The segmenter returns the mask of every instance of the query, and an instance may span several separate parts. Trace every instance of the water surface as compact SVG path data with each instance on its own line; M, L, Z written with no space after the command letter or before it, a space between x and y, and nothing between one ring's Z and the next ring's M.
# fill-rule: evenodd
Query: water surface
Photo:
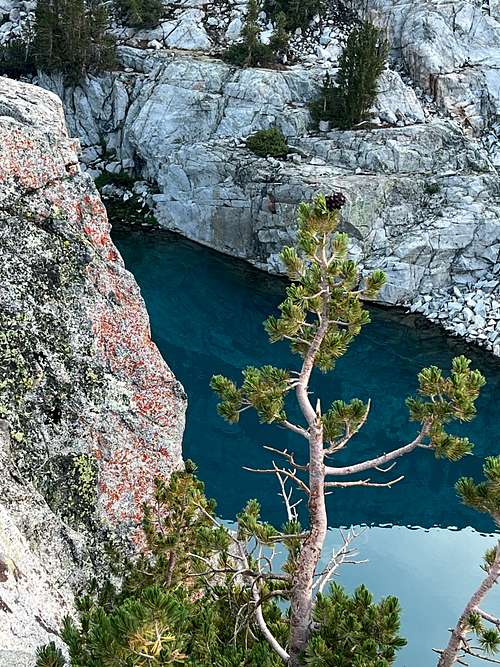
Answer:
M431 647L444 645L448 626L452 625L482 573L478 566L483 551L494 542L492 521L458 503L452 486L460 475L480 476L483 456L498 453L500 432L497 403L500 392L500 364L494 358L447 336L421 318L386 309L373 308L371 324L366 327L332 374L315 374L311 385L326 406L332 399L372 398L371 418L337 463L356 462L405 444L415 436L415 425L410 423L403 399L417 389L416 375L422 367L435 363L448 371L452 357L465 352L489 380L478 403L478 417L471 424L459 426L456 431L469 436L476 445L473 455L456 464L436 460L422 449L399 461L395 472L406 479L391 489L360 488L341 490L329 497L330 543L336 544L339 526L364 525L371 527L357 540L361 555L369 564L345 567L339 578L350 588L364 581L376 595L398 594L403 608L403 632L410 644L400 655L397 667L425 667L436 663ZM197 462L209 496L216 497L219 515L231 521L248 498L258 497L266 519L279 524L284 518L273 477L245 472L241 466L268 467L273 457L261 448L262 444L295 449L299 461L303 443L295 436L274 426L260 425L254 415L246 411L237 427L226 424L215 412L216 400L208 386L212 374L221 373L239 381L242 367L267 363L298 369L299 359L291 355L286 344L269 345L261 324L282 299L284 282L252 269L245 264L165 233L116 232L113 238L141 288L150 316L154 339L189 396L187 422L183 453ZM500 612L500 595L490 596L489 610Z

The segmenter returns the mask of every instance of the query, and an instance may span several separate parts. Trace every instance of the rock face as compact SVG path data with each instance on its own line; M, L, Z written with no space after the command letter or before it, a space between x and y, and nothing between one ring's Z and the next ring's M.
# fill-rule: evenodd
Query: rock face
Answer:
M387 29L392 48L410 71L415 82L430 93L442 108L479 134L497 122L500 112L500 30L498 6L494 1L476 2L465 0L457 2L413 0L367 0L372 19Z
M369 0L366 6L373 20L386 28L393 48L393 65L382 74L371 126L355 132L320 133L311 129L307 103L317 94L326 69L334 76L347 19L332 8L325 25L315 19L306 33L291 39L298 63L283 70L236 69L213 57L229 38L236 39L245 3L188 0L169 3L176 33L196 24L211 44L195 44L187 37L174 45L168 43L163 23L157 34L127 32L118 51L124 71L88 78L79 88L66 88L60 80L39 76L39 83L62 96L71 133L81 138L85 147L82 157L92 175L130 170L159 190L152 198L160 225L222 251L246 259L265 270L278 271L277 250L293 239L294 209L300 200L320 190L343 189L349 200L344 223L353 238L352 252L367 269L384 268L390 280L381 297L386 303L419 304L423 295L432 295L436 309L425 314L444 314L443 324L456 321L447 307L453 286L471 294L478 287L496 304L500 281L500 157L498 135L500 124L500 27L497 3L391 0ZM287 136L292 151L286 160L258 159L246 150L244 140L250 133L275 125ZM483 343L495 351L499 348L493 332L481 330ZM480 329L465 327L475 340ZM263 17L264 37L270 29Z
M236 70L216 60L177 54L145 52L127 47L121 50L122 61L136 71L90 79L80 88L64 89L53 80L40 79L63 96L70 128L91 145L105 137L113 154L112 170L140 164L141 176L157 184L161 192L153 196L159 224L221 251L247 259L263 269L280 271L276 255L284 243L293 240L294 209L300 200L320 190L345 190L350 203L345 216L347 228L353 238L353 253L368 268L382 267L389 275L389 284L381 296L386 303L403 303L432 290L497 278L500 270L500 180L483 144L468 136L456 121L429 115L412 90L395 71L387 70L381 77L374 114L379 120L371 129L348 132L333 131L322 135L308 133L307 101L317 93L324 69L296 66L284 71L251 69ZM287 160L259 159L247 150L242 139L254 131L277 124L288 137L292 153ZM102 160L94 154L91 168L104 166Z
M149 497L155 475L167 476L180 465L185 406L185 394L151 340L147 314L137 286L110 240L106 213L90 177L80 172L77 151L79 142L68 138L60 102L54 95L35 87L0 78L0 421L0 666L32 665L35 646L54 638L63 613L71 611L74 592L102 567L104 540L134 540L142 503Z

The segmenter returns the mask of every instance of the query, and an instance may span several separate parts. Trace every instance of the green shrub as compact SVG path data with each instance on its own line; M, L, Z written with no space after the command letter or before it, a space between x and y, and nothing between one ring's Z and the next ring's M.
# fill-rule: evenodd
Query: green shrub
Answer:
M429 195L434 195L440 192L441 188L440 184L436 182L429 181L425 183L424 188L425 193Z
M320 95L315 99L310 102L309 107L312 119L316 125L321 121L333 121L335 114L335 106L336 102L334 81L333 81L328 72L327 72L323 79Z
M228 63L240 67L265 67L276 63L276 56L271 47L260 42L251 49L243 42L240 41L229 46L223 54L223 60Z
M246 141L247 148L260 157L265 157L269 156L276 157L283 157L287 155L288 151L288 144L281 130L274 128L266 130L260 130L249 137Z
M248 9L244 25L242 29L242 40L229 46L223 54L223 60L238 67L263 67L271 65L276 62L276 55L271 47L260 42L260 34L261 30L258 21L258 17L261 7L258 0L249 0Z
M14 38L5 44L0 46L0 75L8 76L12 78L16 78L35 73L35 69L31 47L28 41L18 38Z
M168 483L157 480L154 507L146 508L143 525L147 549L135 560L122 563L115 558L116 572L123 580L119 590L109 583L98 591L93 587L78 601L79 623L68 617L63 620L61 635L69 653L69 662L53 642L37 651L37 667L95 667L109 665L209 667L283 667L283 662L265 640L252 613L253 601L251 587L244 577L234 577L235 560L228 550L233 540L225 528L214 520L215 503L204 498L203 485L192 475L190 462L186 462L187 471L175 472ZM399 606L393 597L373 605L369 592L362 587L349 597L338 585L322 597L316 615L317 625L307 650L306 663L316 667L351 666L353 646L358 646L366 667L394 664L390 656L405 642L399 636ZM286 598L286 584L269 581L261 607L272 633L285 645L289 622L287 611L279 607L280 593ZM275 528L260 521L258 502L252 500L238 516L239 536ZM210 561L219 570L218 580L204 574ZM294 529L287 523L287 533ZM373 651L379 652L372 660Z
M287 29L287 18L284 12L279 12L275 19L275 28L271 36L269 45L274 54L278 56L283 56L287 54L290 38L290 34Z
M333 121L336 126L342 129L347 129L351 128L368 118L370 109L376 99L378 79L385 67L388 53L388 45L381 31L370 22L366 21L353 29L348 38L339 61L339 70L334 91L334 108Z
M137 28L153 28L158 26L162 17L163 11L163 5L161 0L114 0L114 8L117 16L120 21L127 26Z
M320 15L324 12L325 6L325 0L264 0L264 11L275 21L280 13L284 14L287 22L286 27L288 31L293 31L300 27L303 30L307 29L312 19L316 15Z

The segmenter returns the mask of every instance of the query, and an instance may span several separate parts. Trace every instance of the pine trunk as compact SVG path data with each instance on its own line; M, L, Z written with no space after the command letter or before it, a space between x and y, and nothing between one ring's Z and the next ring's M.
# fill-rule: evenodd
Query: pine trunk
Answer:
M324 487L323 429L319 421L309 439L310 457L309 482L310 489L309 508L310 531L302 546L298 560L291 597L291 610L289 648L290 658L288 663L290 667L299 667L301 663L300 657L305 648L311 633L313 598L313 584L317 566L321 556L327 529L327 520Z
M500 577L500 540L497 545L495 560L489 569L488 574L469 601L452 633L448 646L442 654L438 663L438 667L452 667L457 663L462 645L462 639L465 634L470 614L478 607L482 600Z

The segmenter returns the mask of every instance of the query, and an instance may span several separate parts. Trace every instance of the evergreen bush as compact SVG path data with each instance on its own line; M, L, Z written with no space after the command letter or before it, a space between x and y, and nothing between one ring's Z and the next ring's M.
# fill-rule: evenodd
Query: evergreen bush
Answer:
M30 42L20 38L15 38L0 46L0 75L8 76L12 78L16 78L35 73L35 69Z
M277 128L272 128L267 130L260 130L249 137L246 141L247 148L260 157L272 156L277 158L286 156L288 152L288 144L282 132Z
M119 20L126 26L137 28L153 28L158 26L162 17L163 11L163 4L161 0L114 0L114 6L115 12Z
M32 50L34 64L39 69L46 72L58 71L64 73L69 83L75 83L88 72L111 69L116 65L114 40L106 32L108 25L108 16L104 0L39 0L36 6Z
M260 40L260 35L261 29L258 22L258 18L261 7L258 0L249 0L247 13L244 25L241 33L242 39L238 42L229 46L225 51L222 56L225 61L239 67L264 67L276 63L276 56L272 48L268 45L263 44Z
M312 119L316 124L320 121L328 121L340 129L351 129L369 117L369 111L376 98L378 78L384 70L388 52L388 45L380 30L367 21L353 29L348 38L339 61L339 69L335 82L327 72L323 80L320 95L309 104Z
M117 572L124 578L120 591L109 584L99 591L92 590L78 601L79 623L68 617L63 620L61 635L69 654L69 664L53 642L38 650L37 667L109 667L113 666L160 667L174 666L199 667L282 667L283 663L266 641L253 618L251 587L244 577L234 577L234 562L229 549L234 539L214 518L215 504L205 498L202 485L191 472L191 464L187 461L187 471L173 474L168 484L157 480L154 505L145 509L144 524L147 548L137 560L124 563ZM307 652L306 664L322 667L351 665L353 647L361 642L360 656L365 667L378 667L392 664L390 659L382 663L382 656L389 656L405 642L399 636L399 608L396 600L390 597L376 604L363 586L350 596L338 585L322 597L316 616L317 628ZM262 605L268 624L275 634L285 641L289 621L287 613L278 606L279 592L276 583L270 581L266 588L268 596ZM238 534L253 539L253 533L270 535L277 532L272 526L260 522L258 502L251 500L238 518ZM205 575L211 562L219 570L218 581ZM335 648L328 642L334 637L341 640ZM252 561L248 567L258 567L258 562ZM294 548L289 541L292 561ZM295 528L287 525L288 533Z
M388 45L380 30L370 23L366 21L353 29L348 38L339 61L339 70L336 80L336 86L333 92L333 122L339 129L350 129L368 118L369 111L376 98L378 78L384 70L388 53Z
M264 10L274 21L281 12L286 16L286 27L288 31L295 31L298 27L306 31L312 19L316 15L320 15L324 12L325 6L325 0L265 0L264 5Z
M323 78L320 95L315 99L310 102L309 107L312 119L316 125L321 121L327 121L331 122L335 119L336 105L335 84L328 71Z
M284 12L279 12L275 19L275 27L270 39L269 45L273 53L282 60L286 56L288 49L290 38L290 34L287 29L287 18Z

